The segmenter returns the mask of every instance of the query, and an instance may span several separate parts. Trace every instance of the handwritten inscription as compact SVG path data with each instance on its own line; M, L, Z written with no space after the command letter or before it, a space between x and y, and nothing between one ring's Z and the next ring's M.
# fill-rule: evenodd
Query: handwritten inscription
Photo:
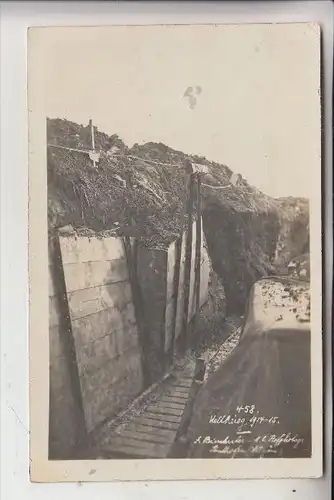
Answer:
M293 450L297 450L304 442L304 438L297 434L289 432L275 432L275 426L280 425L280 419L276 416L271 416L261 415L259 411L254 405L237 407L234 412L222 415L216 414L210 415L209 420L209 424L216 426L234 426L234 431L223 437L217 437L213 431L212 435L197 436L193 443L196 445L208 445L210 453L218 454L232 457L239 456L249 457L256 456L268 456L272 455L279 456L283 447L287 446ZM217 435L221 434L217 427ZM262 434L261 428L265 430Z
M240 406L237 407L235 412L221 415L217 414L214 414L209 417L209 423L216 425L237 425L237 433L250 433L254 426L264 424L275 425L280 423L278 416L269 416L261 415L254 405L242 407Z

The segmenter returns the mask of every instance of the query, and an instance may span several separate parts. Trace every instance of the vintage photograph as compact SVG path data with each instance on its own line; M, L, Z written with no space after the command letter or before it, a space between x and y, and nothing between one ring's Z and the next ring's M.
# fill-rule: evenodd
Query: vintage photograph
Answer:
M321 390L321 364L312 362L313 345L321 352L321 281L321 245L316 228L321 225L320 198L321 161L320 138L320 32L316 24L205 26L163 26L31 29L45 41L40 89L43 106L47 225L44 235L48 250L48 331L43 332L48 348L48 397L48 461L122 461L175 458L175 467L185 459L267 459L312 459L315 444L314 429L321 412L313 393Z

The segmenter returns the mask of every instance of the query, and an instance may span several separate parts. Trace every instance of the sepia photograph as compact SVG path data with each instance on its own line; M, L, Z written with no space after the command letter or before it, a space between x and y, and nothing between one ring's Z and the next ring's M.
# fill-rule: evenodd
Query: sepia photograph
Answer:
M318 474L321 463L322 328L321 323L321 186L320 29L315 23L269 25L119 26L84 28L33 28L29 30L30 65L30 177L37 176L32 184L42 203L31 202L30 224L43 255L35 250L30 273L44 273L39 286L31 284L35 309L30 328L32 362L35 375L29 402L34 412L31 441L46 440L33 449L46 451L46 463L92 463L88 473L93 476L99 464L109 464L109 476L131 480L135 460L146 473L142 477L154 479L158 469L150 469L153 460L172 470L170 477L194 478L199 466L208 478L217 476L217 470L253 462L258 472L243 470L243 477L261 477L260 469L272 463L269 476L285 477L284 461L299 475ZM39 434L37 414L44 434Z

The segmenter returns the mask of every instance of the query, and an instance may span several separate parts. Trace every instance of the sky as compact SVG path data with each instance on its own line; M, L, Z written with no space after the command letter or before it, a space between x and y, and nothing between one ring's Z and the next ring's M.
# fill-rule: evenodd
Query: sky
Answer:
M239 173L251 184L272 196L311 196L313 177L319 174L320 138L319 79L319 56L318 35L313 25L273 25L215 26L67 28L48 29L44 38L43 83L46 115L53 118L65 118L86 125L90 117L100 130L109 134L118 134L129 147L135 143L160 142L186 153L197 154L229 166L234 172ZM190 105L190 97L184 96L189 87L201 87L195 105Z

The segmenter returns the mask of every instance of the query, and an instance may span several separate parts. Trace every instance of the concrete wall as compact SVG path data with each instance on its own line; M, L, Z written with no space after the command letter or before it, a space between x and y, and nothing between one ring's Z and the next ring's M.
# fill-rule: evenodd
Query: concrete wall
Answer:
M73 336L80 381L87 432L92 431L98 424L122 410L143 390L142 359L126 258L122 240L115 238L60 236L60 246Z
M49 454L50 458L58 458L65 459L70 457L79 440L79 432L78 411L72 387L67 341L68 337L68 333L64 319L64 312L61 305L61 292L57 286L57 280L55 279L57 272L57 261L51 258L49 268L49 344L50 348L49 353L50 381L49 402L50 406L49 411Z

